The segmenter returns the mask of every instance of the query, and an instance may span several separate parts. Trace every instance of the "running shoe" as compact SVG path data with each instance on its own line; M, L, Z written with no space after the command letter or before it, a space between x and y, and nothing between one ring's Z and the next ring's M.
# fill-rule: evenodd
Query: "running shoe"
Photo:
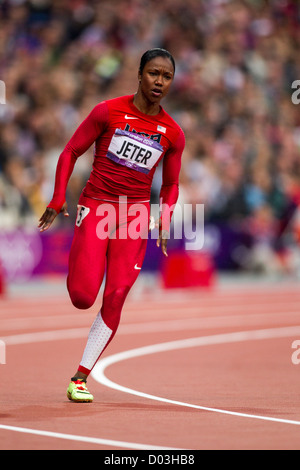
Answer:
M80 379L74 378L72 378L67 390L67 396L69 400L76 402L92 402L94 398L92 394L88 391L86 384L86 382Z

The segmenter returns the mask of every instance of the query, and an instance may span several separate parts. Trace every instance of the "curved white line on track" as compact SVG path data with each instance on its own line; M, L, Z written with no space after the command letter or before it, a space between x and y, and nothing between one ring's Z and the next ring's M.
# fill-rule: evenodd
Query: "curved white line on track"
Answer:
M114 389L149 399L177 405L185 407L243 417L283 423L289 424L300 425L300 422L296 421L253 415L200 406L155 396L121 386L111 381L105 376L104 371L108 366L126 359L159 352L209 345L252 340L288 337L295 335L300 335L300 326L289 327L239 332L187 339L154 345L123 352L108 357L99 361L92 372L94 379L100 383ZM91 437L74 435L12 426L8 426L0 424L0 429L17 432L67 440L71 440L113 447L118 447L127 449L146 450L183 450L177 448L156 446L144 444L124 442ZM39 332L3 337L7 345L13 345L72 339L78 338L86 335L90 328L73 328L75 329L59 330L44 332ZM136 329L135 333L147 332L147 322ZM130 325L127 325L123 334L131 334ZM169 329L171 322L163 322ZM160 322L157 322L156 328Z
M188 348L219 344L231 343L255 340L262 340L287 337L296 335L300 335L300 326L288 327L266 329L245 331L222 334L192 338L162 343L134 349L115 354L102 359L96 364L91 374L97 382L108 387L119 391L148 399L185 407L229 415L287 424L300 425L299 421L242 413L192 404L178 401L156 396L125 387L114 382L107 378L105 374L107 367L125 360L150 354Z
M97 438L91 437L68 434L39 430L20 427L1 425L0 423L0 430L3 429L4 430L29 434L59 439L69 440L83 442L87 443L107 446L112 447L118 447L127 449L142 450L182 450L177 448L156 446L142 444L136 443L131 443L120 441Z

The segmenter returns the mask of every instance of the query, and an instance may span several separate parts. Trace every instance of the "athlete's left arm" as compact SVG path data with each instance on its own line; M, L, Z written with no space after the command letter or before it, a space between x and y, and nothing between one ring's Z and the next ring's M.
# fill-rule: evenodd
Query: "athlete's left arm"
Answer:
M160 203L162 206L162 215L169 212L169 217L167 218L170 222L178 197L179 193L179 177L181 166L181 157L184 149L185 143L185 138L181 129L175 143L172 147L168 150L163 159L162 184L160 194Z
M172 215L179 195L179 177L181 166L181 158L185 144L185 138L181 128L177 139L173 146L168 150L163 159L162 182L160 194L160 233L157 245L159 246L163 239L168 237ZM162 242L162 250L166 256L166 241L165 243L165 248Z

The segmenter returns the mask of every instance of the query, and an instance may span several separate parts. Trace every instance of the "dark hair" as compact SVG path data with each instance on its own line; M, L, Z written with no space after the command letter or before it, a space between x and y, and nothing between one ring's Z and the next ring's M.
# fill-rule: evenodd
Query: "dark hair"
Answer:
M145 52L142 56L140 62L139 72L142 73L143 70L147 62L157 57L164 57L168 58L171 62L173 66L174 70L174 74L175 72L175 62L173 57L170 52L164 49L160 48L154 48Z

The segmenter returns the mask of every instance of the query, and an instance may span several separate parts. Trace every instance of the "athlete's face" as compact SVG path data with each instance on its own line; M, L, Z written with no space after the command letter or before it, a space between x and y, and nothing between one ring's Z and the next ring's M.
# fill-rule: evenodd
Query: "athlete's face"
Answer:
M141 74L139 72L140 89L145 98L152 103L159 103L162 98L167 95L168 92L174 77L174 69L172 63L168 58L162 57L157 57L147 62Z

